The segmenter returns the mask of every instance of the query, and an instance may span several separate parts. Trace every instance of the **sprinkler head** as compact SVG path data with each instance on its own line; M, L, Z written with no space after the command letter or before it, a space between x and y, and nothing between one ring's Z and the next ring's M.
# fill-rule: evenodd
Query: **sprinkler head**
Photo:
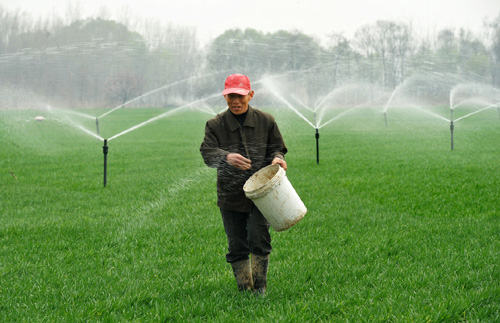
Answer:
M450 123L450 130L454 130L454 125L452 120Z
M107 145L107 139L104 140L103 150L103 154L106 154L104 155L108 154L108 149L109 147Z
M315 136L317 140L320 136L319 132L319 128L316 128L316 133Z

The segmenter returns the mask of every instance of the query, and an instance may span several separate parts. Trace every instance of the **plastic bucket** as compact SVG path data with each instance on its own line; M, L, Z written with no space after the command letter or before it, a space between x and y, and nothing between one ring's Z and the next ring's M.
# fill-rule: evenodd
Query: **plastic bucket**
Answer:
M243 188L246 196L251 199L260 211L268 221L275 231L282 231L291 227L303 218L307 211L306 207L287 178L285 170L278 165L270 165L261 169L250 177L246 182Z

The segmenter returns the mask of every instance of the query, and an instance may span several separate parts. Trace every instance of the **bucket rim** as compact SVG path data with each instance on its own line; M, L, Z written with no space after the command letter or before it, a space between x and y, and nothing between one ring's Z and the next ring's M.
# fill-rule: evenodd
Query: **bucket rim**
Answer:
M250 177L245 184L243 188L246 196L251 199L253 198L257 198L263 195L271 188L275 186L277 182L281 180L284 174L286 174L284 169L280 165L276 164L274 165L269 165L262 168ZM269 168L278 168L276 172L271 179L259 187L253 190L249 190L245 189L249 181L258 174L263 172L268 171Z

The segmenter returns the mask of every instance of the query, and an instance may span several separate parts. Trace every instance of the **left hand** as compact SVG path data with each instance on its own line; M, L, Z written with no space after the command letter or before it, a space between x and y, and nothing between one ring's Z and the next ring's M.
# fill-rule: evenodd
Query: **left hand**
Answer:
M275 157L272 162L272 165L279 164L286 172L287 168L287 164L286 161L278 157Z

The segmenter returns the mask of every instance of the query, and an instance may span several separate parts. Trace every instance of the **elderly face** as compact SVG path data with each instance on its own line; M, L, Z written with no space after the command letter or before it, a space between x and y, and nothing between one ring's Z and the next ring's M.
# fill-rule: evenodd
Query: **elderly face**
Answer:
M249 103L254 95L254 91L250 91L246 96L232 93L224 96L230 110L233 114L238 115L245 113L248 109Z

